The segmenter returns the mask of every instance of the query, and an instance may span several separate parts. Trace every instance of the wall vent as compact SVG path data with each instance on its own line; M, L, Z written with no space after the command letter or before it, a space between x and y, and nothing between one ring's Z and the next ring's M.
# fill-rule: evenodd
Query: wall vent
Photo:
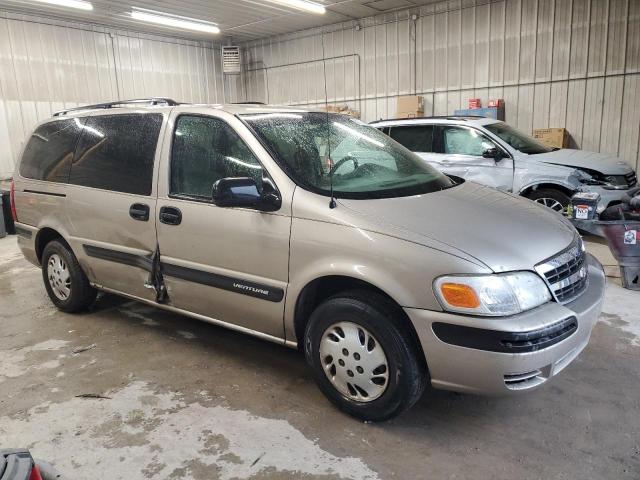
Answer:
M222 46L222 52L223 74L241 74L241 66L240 47L236 46Z

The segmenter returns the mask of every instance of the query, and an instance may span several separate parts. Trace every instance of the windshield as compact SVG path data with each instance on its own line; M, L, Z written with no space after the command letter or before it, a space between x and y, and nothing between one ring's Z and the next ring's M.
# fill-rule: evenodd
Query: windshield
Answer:
M523 133L503 122L499 122L486 125L483 126L492 133L496 135L514 148L526 154L538 154L551 152L552 148L546 146L528 135Z
M333 190L336 197L356 199L385 198L421 194L440 190L453 186L455 182L429 165L414 154L376 129L344 115L317 112L313 113L274 113L243 115L242 117L275 154L282 168L296 183L309 190L325 195L330 195L330 177L333 172Z

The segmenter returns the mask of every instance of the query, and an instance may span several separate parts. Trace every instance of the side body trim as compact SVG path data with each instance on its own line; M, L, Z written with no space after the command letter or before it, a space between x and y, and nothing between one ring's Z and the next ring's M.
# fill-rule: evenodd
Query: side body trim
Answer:
M152 261L150 257L143 256L104 248L85 244L83 248L86 254L91 257L140 268L151 273L152 267Z
M161 262L161 271L163 275L209 286L273 302L280 302L284 297L284 290L279 288L238 278L223 275ZM153 269L153 262L151 257L122 252L86 244L82 246L88 256L140 268L150 273Z
M163 275L206 285L274 302L280 302L284 296L284 290L266 285L248 281L240 278L236 278L213 273L161 262L162 270Z
M51 192L35 190L28 189L24 189L23 192L26 193L30 193L35 194L52 196L59 197L66 197L66 194L60 193Z

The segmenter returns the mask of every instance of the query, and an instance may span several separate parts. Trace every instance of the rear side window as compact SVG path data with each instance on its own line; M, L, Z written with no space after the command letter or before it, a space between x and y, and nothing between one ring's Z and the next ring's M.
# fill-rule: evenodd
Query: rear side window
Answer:
M433 127L429 125L423 125L419 126L411 126L391 127L390 136L396 141L411 151L416 152L433 152Z
M122 114L91 117L86 118L78 148L71 170L69 183L73 184L138 195L151 195L155 152L162 123L162 114Z
M262 188L263 169L256 157L231 126L219 119L212 117L182 115L178 119L175 130L172 150L170 194L211 201L213 183L222 178L233 177L251 177L256 181L258 188Z
M24 151L20 167L20 173L23 177L33 179L67 183L69 174L69 170L76 145L81 129L81 123L79 119L68 119L44 124L37 128L28 141Z

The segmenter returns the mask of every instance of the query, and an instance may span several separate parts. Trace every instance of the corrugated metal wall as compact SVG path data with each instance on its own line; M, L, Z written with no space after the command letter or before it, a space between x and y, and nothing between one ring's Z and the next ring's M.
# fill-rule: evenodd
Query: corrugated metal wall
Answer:
M247 99L280 104L319 105L324 103L323 42L326 61L327 95L330 103L345 103L360 112L366 121L395 116L396 96L411 94L424 95L427 114L451 114L456 108L466 108L468 98L481 98L484 104L491 98L505 98L507 121L529 133L533 128L566 127L572 136L572 145L580 148L617 154L633 165L639 166L640 98L640 0L451 0L413 10L336 25L330 28L310 30L245 44L245 71L244 80Z
M222 76L220 72L220 51L211 44L173 39L60 22L0 12L0 178L11 175L22 143L37 121L48 117L55 111L84 104L120 99L161 96L187 102L214 103L222 100Z

